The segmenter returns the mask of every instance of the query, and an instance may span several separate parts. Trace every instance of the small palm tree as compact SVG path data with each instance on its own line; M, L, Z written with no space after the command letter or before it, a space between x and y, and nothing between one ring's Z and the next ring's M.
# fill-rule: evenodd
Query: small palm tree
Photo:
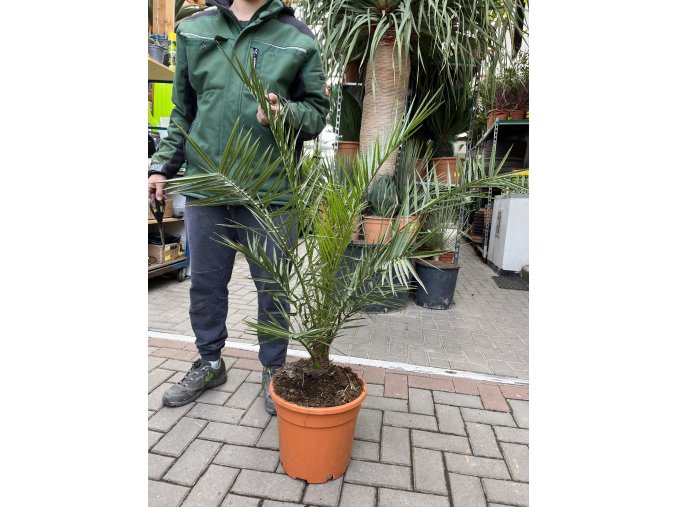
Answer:
M438 104L433 99L425 100L417 111L410 109L393 127L392 132L381 145L374 145L360 154L348 169L340 159L330 162L308 155L297 158L294 151L295 140L282 115L272 117L264 88L251 64L247 68L223 53L266 113L277 145L261 159L255 159L257 140L236 126L231 135L218 165L184 132L187 140L202 158L204 174L170 181L172 191L208 195L196 205L243 205L251 212L281 250L282 257L271 259L266 254L266 240L254 235L243 245L224 236L219 239L268 273L270 291L277 302L278 314L247 323L253 332L276 339L294 340L302 345L311 356L313 367L324 371L330 366L329 355L333 342L345 329L358 325L367 306L389 302L396 291L406 289L399 281L418 277L411 260L423 255L416 252L427 238L426 234L416 236L407 231L394 231L391 241L362 250L358 259L347 255L355 222L363 212L365 204L363 197L384 161L416 131ZM423 212L461 204L473 186L492 186L507 189L516 187L507 177L483 173L474 181L457 188L438 186L417 206ZM290 243L288 233L295 228L299 229L298 239ZM287 204L277 208L270 206L282 199L289 199Z

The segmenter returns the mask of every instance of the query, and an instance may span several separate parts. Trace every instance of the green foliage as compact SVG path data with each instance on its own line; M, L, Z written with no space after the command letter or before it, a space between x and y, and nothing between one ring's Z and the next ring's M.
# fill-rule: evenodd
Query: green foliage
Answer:
M395 214L398 204L397 188L394 179L386 176L375 180L368 192L368 201L371 215L379 217L391 217Z
M419 177L416 171L416 164L419 159L423 161L427 165L432 156L432 142L423 143L413 139L411 139L404 143L399 151L395 170L394 179L397 191L397 196L400 206L400 215L404 217L415 215L424 195L419 190L419 185L417 184Z
M327 359L334 340L346 329L359 325L364 309L373 304L381 304L402 287L398 281L413 278L419 282L412 260L424 256L419 251L428 234L414 235L405 230L393 231L392 240L361 251L359 258L350 259L347 253L355 223L365 211L364 196L371 185L378 170L388 157L412 136L438 105L424 100L419 109L410 108L381 145L377 144L361 151L350 168L350 178L340 174L348 169L340 163L330 163L321 157L305 154L299 160L295 155L296 134L290 127L283 114L272 117L264 88L250 60L248 68L223 51L224 55L246 87L256 98L268 119L276 144L261 160L254 157L256 141L250 133L235 125L217 166L184 130L183 135L203 160L204 174L170 180L168 190L181 193L195 192L212 197L195 201L195 205L242 205L249 210L281 250L281 256L271 259L266 254L266 240L253 234L245 243L235 242L224 235L218 239L264 270L270 278L267 291L279 305L277 315L246 322L250 330L262 336L297 341L309 352L316 368ZM482 173L480 177L458 187L433 184L425 189L426 198L419 206L419 211L425 213L460 205L478 187L494 186L505 189L518 187L507 178L499 175ZM284 184L291 184L291 198L287 204L278 208L271 208ZM269 188L262 183L274 178L281 165L284 171ZM293 243L289 239L292 228L302 231ZM286 301L291 309L287 312L281 304Z

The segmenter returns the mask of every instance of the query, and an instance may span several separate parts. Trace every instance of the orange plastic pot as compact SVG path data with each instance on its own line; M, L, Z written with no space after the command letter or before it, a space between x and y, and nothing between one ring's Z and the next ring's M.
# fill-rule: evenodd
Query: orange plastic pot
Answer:
M393 224L394 220L390 218L386 218L369 216L365 216L363 219L363 229L365 242L369 244L377 244L386 243L390 240L393 228Z
M438 158L433 158L431 162L432 168L437 173L437 178L440 183L449 181L452 184L460 184L460 175L457 170L455 157L440 157Z
M277 411L280 459L281 464L286 474L292 478L305 480L309 483L323 483L341 477L345 472L349 464L357 419L360 407L366 396L366 384L362 380L363 390L358 398L347 404L328 408L316 408L302 407L286 401L276 394L271 381L270 392Z
M338 146L337 152L337 156L343 159L345 164L352 164L359 153L360 147L360 143L353 141L339 141Z

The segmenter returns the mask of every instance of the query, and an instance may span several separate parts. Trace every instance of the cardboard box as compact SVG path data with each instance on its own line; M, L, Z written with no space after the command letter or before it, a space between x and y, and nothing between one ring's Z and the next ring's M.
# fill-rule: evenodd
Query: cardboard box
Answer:
M165 210L163 216L163 218L172 218L173 214L173 200L171 199L166 199L165 202ZM148 220L154 220L155 218L152 213L149 206L148 211Z
M162 245L149 244L148 247L149 265L160 264L173 261L183 257L183 253L179 243L170 243L165 245L163 251Z

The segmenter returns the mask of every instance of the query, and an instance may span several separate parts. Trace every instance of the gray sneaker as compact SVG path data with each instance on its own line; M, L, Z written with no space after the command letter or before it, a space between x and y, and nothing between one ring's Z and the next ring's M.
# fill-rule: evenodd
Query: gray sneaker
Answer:
M182 406L195 400L206 390L216 387L225 383L227 379L225 363L220 357L219 362L216 368L212 368L209 363L200 359L194 362L191 369L182 380L165 391L162 400L164 405L170 407L177 407Z
M269 414L273 415L277 415L274 403L270 395L270 391L269 389L271 378L274 374L277 371L278 367L274 367L268 368L264 367L262 377L262 385L264 393L264 405L265 409Z

